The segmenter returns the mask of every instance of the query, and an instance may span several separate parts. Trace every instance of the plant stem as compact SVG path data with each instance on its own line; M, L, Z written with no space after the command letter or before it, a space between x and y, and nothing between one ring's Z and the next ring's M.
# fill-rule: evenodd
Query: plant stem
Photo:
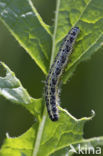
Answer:
M50 68L53 63L55 51L56 39L56 35L58 22L58 16L60 3L60 0L57 0L56 7L55 15L54 26L54 31L52 39L52 52L51 57Z
M39 126L36 140L33 152L33 156L37 156L39 149L41 140L44 127L47 115L46 106L44 109L42 120Z

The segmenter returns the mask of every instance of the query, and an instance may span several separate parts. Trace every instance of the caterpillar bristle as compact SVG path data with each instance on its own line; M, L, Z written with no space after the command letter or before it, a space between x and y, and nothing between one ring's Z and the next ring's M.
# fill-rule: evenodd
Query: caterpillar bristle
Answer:
M67 64L69 57L72 52L73 46L77 37L77 36L79 32L80 31L78 27L73 27L75 28L72 28L64 39L64 41L54 61L54 62L51 67L46 80L45 85L45 98L47 109L49 116L52 121L57 121L59 118L58 110L57 106L59 105L59 85L62 74Z

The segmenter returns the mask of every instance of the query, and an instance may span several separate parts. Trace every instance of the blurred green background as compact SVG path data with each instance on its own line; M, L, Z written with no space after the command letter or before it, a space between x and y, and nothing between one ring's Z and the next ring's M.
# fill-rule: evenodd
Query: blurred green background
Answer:
M102 122L103 116L103 48L101 48L96 54L92 56L91 60L81 63L77 68L73 76L66 85L62 86L61 99L61 106L67 109L71 114L77 118L80 118L86 116L90 116L92 108L96 112L96 116L84 126L84 136L85 138L97 136L103 136L103 120ZM42 81L46 79L42 72L35 63L25 51L11 35L5 26L0 22L0 61L4 61L15 73L18 78L19 78L23 85L34 98L40 98L43 92L43 85ZM24 132L32 125L34 121L34 117L26 110L20 106L13 104L1 97L0 98L0 144L2 143L6 133L8 132L10 136L18 136ZM47 24L52 25L53 23L56 0L35 0L33 2L43 19ZM1 66L0 69L1 71Z

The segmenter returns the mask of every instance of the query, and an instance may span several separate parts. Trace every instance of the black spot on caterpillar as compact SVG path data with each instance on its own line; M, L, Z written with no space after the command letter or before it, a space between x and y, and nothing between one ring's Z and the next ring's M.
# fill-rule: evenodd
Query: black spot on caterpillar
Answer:
M46 80L45 87L45 98L47 109L49 116L52 121L57 121L58 119L58 110L57 106L59 105L59 90L58 88L61 77L65 67L66 67L69 57L72 51L72 49L78 34L80 31L78 27L75 27L70 30L70 31L64 39L64 41L55 59L53 64L52 65Z

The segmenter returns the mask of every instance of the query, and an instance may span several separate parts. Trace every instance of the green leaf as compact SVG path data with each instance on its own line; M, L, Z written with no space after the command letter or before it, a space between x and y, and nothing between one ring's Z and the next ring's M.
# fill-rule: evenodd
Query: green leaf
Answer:
M88 140L84 140L82 136L83 136L83 131L84 123L92 118L86 118L78 119L78 120L72 116L65 110L60 107L58 107L60 111L60 115L59 120L58 122L52 122L47 115L46 109L44 109L44 112L41 119L42 104L42 100L37 100L30 97L26 90L23 87L20 82L15 76L15 75L5 64L1 62L1 64L4 68L6 71L6 75L2 77L0 77L0 94L9 100L24 107L35 116L36 119L33 126L25 133L22 135L18 137L12 138L7 133L7 137L0 151L0 156L4 156L9 155L13 156L15 155L20 156L18 155L37 156L48 156L54 154L60 150L64 151L65 153L65 148L66 148L72 144L76 146L76 145L85 143ZM103 138L99 138L97 139L102 141L99 144L102 146ZM98 142L93 141L95 142L93 143L98 144L99 143ZM90 144L90 140L86 143Z
M54 25L53 27L47 26L43 21L33 5L30 0L0 0L0 18L8 28L13 35L18 41L25 49L35 61L46 75L49 68L49 64L51 65L60 47L61 42L67 33L71 28L78 25L81 31L76 43L72 56L71 54L70 62L67 67L64 76L64 82L66 82L70 77L78 64L82 61L87 59L102 46L103 40L103 0L80 0L76 1L70 0L57 0L57 4L56 9ZM85 122L92 118L88 118L76 119L72 116L65 110L59 107L60 113L59 122L53 122L49 119L45 108L43 109L43 100L39 99L33 99L23 87L20 82L15 76L13 72L3 63L1 63L6 70L6 74L4 77L0 77L0 94L9 100L24 107L31 113L35 116L36 120L35 120L34 124L27 132L20 136L15 138L11 138L8 134L6 139L0 151L0 156L21 156L25 155L30 156L40 156L59 155L66 155L70 148L70 144L77 148L78 144L84 147L86 145L94 147L98 145L103 146L103 137L101 137L90 139L83 139L83 128Z
M32 4L30 0L7 0L0 0L0 17L2 21L3 21L15 38L19 41L20 45L24 47L25 49L35 61L39 66L46 75L49 65L50 56L51 44L51 33L48 26L44 23L36 10Z
M97 145L103 145L103 137L97 138L95 138L91 140L85 140L82 138L83 132L83 127L85 122L91 119L92 118L83 118L79 120L76 119L67 112L67 111L60 108L60 118L58 122L52 122L49 118L44 115L40 124L36 140L35 137L35 129L36 125L34 125L24 134L16 138L10 138L8 135L8 137L5 141L0 152L0 155L3 156L10 155L11 153L11 156L17 155L18 156L22 153L28 156L47 156L52 155L52 156L56 155L56 156L61 153L61 155L64 154L68 147L68 152L70 148L71 143L76 149L76 145L81 144L81 146L86 145L95 145L94 147Z
M57 151L50 155L53 156L59 156L57 155L62 156L66 155L70 156L74 154L73 153L79 154L93 154L95 156L102 154L103 148L103 137L101 137L97 138L99 137L95 138L97 137L90 139L85 139L84 141L84 139L80 142L78 144L76 143L77 144L72 144L69 146L67 146L67 147ZM78 150L81 149L82 149L82 151ZM90 153L90 149L91 149L91 153ZM72 151L75 150L75 152ZM97 153L98 151L99 153L99 154ZM88 152L87 150L88 148Z
M64 77L64 84L70 78L77 65L82 61L83 61L91 57L91 55L95 53L102 46L103 40L103 26L102 28L103 22L103 10L102 5L103 7L103 1L101 0L80 0L76 1L70 0L57 0L57 5L55 13L55 17L54 26L49 26L45 24L33 5L31 1L32 0L17 0L13 1L9 0L0 0L0 15L1 19L6 25L14 36L19 42L26 50L46 75L49 68L49 64L51 65L60 47L61 43L68 32L71 28L72 27L77 26L81 29L79 30L81 31L71 57L70 58L70 62L67 67L63 79ZM51 60L50 58L51 55Z
M35 99L31 97L30 96L26 90L27 89L24 89L22 85L18 79L16 78L14 73L2 62L1 63L1 64L5 70L6 73L4 77L0 77L0 95L1 95L12 102L22 106L29 110L29 112L33 114L34 115L41 114L42 106L42 100L40 99Z
M87 60L93 54L102 46L103 40L103 1L101 0L79 0L75 1L71 0L57 0L56 16L55 21L55 27L54 40L55 38L54 47L53 53L53 57L56 55L60 47L61 42L65 36L72 27L78 26L80 29L80 34L77 40L77 42L74 48L73 53L70 58L70 62L67 67L63 79L64 77L64 84L70 78L77 65L82 61ZM55 54L54 56L54 52L55 50Z
M42 105L42 101L38 99L39 100L33 99L33 98L29 96L28 92L24 89L20 82L15 76L15 75L5 64L1 62L1 64L6 71L6 72L5 76L1 77L0 78L0 94L9 100L24 107L31 113L35 116L36 119L33 126L25 133L22 135L18 137L12 138L7 133L7 137L0 151L0 156L4 156L8 155L12 156L17 155L17 156L21 155L34 156L40 156L57 155L59 151L61 154L65 153L65 149L67 152L67 146L69 151L71 143L76 148L77 145L80 144L83 146L84 144L88 145L89 144L103 145L103 137L99 138L99 136L97 139L87 140L83 139L83 131L84 123L92 118L86 118L78 119L78 120L72 116L65 110L59 107L60 113L60 117L58 122L52 122L47 115L46 109L44 109L44 112L42 118L41 117Z
M0 77L0 95L1 95L15 104L20 105L27 109L29 112L33 114L35 118L34 123L33 134L33 142L36 138L36 136L38 129L38 127L42 119L41 118L43 106L42 103L42 99L35 99L30 96L27 91L23 87L19 80L18 80L13 72L2 62L1 62L0 66L0 70L1 72L1 67L2 65L5 70L5 76ZM14 138L13 140L9 138L9 134L7 134L8 139L10 144L10 149L8 146L8 150L6 154L6 150L3 151L3 149L0 150L0 155L14 155L14 153L18 156L19 155L25 155L25 153L21 152L20 151L18 155L18 151L19 147L27 146L26 145L26 141L27 137L30 142L30 137L28 138L28 134L25 134L23 138L21 137L19 138L22 138L22 142L18 137L17 142L16 142ZM15 152L12 153L12 145L14 145ZM28 149L29 149L29 143L28 145L27 143ZM32 138L32 134L30 133L31 138ZM4 145L5 147L5 144ZM29 151L28 152L29 154Z

